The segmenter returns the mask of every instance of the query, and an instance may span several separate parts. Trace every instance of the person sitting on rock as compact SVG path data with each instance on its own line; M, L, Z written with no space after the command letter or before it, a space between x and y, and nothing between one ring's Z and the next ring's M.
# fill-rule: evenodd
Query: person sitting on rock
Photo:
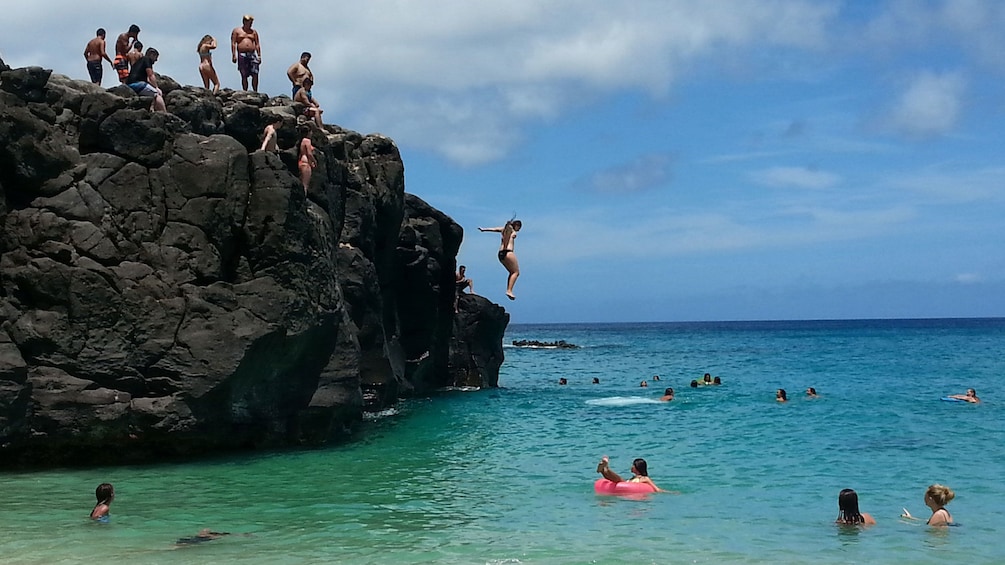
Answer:
M153 98L153 111L166 112L162 91L158 88L153 66L159 58L159 52L154 48L148 48L145 54L131 69L126 82L129 87L140 96Z
M313 97L311 89L313 85L313 81L309 76L303 80L303 87L299 89L294 97L294 101L303 104L305 107L303 114L307 117L313 119L319 128L323 127L322 118L323 111L320 107L316 99Z
M456 289L455 296L455 313L458 312L459 300L459 296L464 293L464 289L467 288L472 295L473 293L473 281L466 277L466 266L461 265L458 270L455 276L455 285Z

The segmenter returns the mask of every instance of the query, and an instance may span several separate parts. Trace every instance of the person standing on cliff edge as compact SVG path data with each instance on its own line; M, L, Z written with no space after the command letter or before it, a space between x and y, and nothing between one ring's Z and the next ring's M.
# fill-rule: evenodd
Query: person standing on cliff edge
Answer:
M259 68L262 61L260 39L257 31L252 28L254 16L245 14L243 18L243 25L233 29L231 37L232 59L237 65L242 81L242 89L248 91L248 79L250 75L253 92L258 92Z
M96 32L96 37L90 40L86 46L83 54L86 61L86 66L92 83L99 85L101 84L103 73L102 60L106 60L113 65L111 58L107 55L106 48L106 30L100 27Z

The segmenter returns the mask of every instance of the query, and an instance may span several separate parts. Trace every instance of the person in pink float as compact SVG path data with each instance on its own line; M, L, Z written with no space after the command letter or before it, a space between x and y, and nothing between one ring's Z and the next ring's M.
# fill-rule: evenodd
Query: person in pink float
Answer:
M633 475L631 479L624 479L609 468L609 457L603 456L597 467L597 472L603 475L604 478L614 483L627 482L648 484L653 488L655 492L667 492L657 486L648 476L647 464L645 460L641 458L637 458L634 460L630 471Z

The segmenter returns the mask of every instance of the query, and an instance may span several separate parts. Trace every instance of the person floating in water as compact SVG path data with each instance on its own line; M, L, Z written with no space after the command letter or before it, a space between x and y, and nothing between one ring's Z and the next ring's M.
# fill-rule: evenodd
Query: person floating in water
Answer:
M835 523L841 525L872 525L876 524L875 519L867 513L860 513L857 493L852 489L845 489L839 492L839 515Z
M500 262L508 271L507 287L506 294L510 300L516 300L513 291L515 283L520 274L519 265L514 249L516 234L522 229L522 221L515 219L508 221L503 227L484 228L478 227L480 232L501 232L501 243L497 256Z
M806 390L806 394L808 398L817 398L818 396L816 389L814 387L810 387Z
M785 390L783 389L777 389L776 394L776 401L779 402L783 403L787 402L787 394Z
M114 489L112 484L108 483L102 483L96 488L95 493L97 502L90 514L90 519L107 522L109 518L110 505L114 499Z
M644 381L641 381L639 386L645 388L643 387L648 387L648 384L646 380L642 380Z
M671 386L670 388L666 388L664 394L659 400L663 402L668 402L674 400L674 390Z
M640 457L634 460L630 471L634 476L626 482L637 483L644 483L650 485L657 492L667 492L660 488L648 477L647 464L645 460ZM597 467L597 472L603 475L604 478L615 483L623 482L627 481L609 468L609 457L603 456Z
M231 532L218 532L208 529L204 529L194 536L183 538L179 538L175 543L176 546L181 546L192 545L214 540L218 539L224 536L231 535Z
M957 395L951 395L947 398L951 398L964 401L971 403L980 403L980 399L976 395L975 389L971 388L967 390L965 395L955 394Z

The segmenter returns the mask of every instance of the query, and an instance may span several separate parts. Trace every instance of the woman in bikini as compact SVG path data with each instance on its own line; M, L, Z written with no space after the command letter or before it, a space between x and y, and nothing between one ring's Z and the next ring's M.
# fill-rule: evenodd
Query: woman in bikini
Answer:
M301 140L299 143L299 151L298 166L302 183L306 196L310 182L313 169L318 165L314 155L314 148L310 138L310 129L307 125L302 125L297 129L301 136Z
M630 471L634 476L626 482L639 483L643 483L651 485L656 492L667 492L660 488L649 478L647 470L647 464L645 460L640 457L634 460ZM627 481L609 468L609 458L605 455L598 465L597 472L603 475L604 478L615 483Z
M217 48L217 41L210 35L205 35L200 41L197 47L197 51L200 57L199 71L204 83L204 88L209 89L211 81L213 85L213 93L216 94L220 91L220 82L212 62L212 50Z
M510 300L515 300L515 296L513 293L515 283L520 274L519 265L514 249L515 237L522 227L521 220L514 219L509 221L503 227L484 228L478 227L480 232L501 232L501 243L497 256L500 262L508 271L507 287L506 294Z

